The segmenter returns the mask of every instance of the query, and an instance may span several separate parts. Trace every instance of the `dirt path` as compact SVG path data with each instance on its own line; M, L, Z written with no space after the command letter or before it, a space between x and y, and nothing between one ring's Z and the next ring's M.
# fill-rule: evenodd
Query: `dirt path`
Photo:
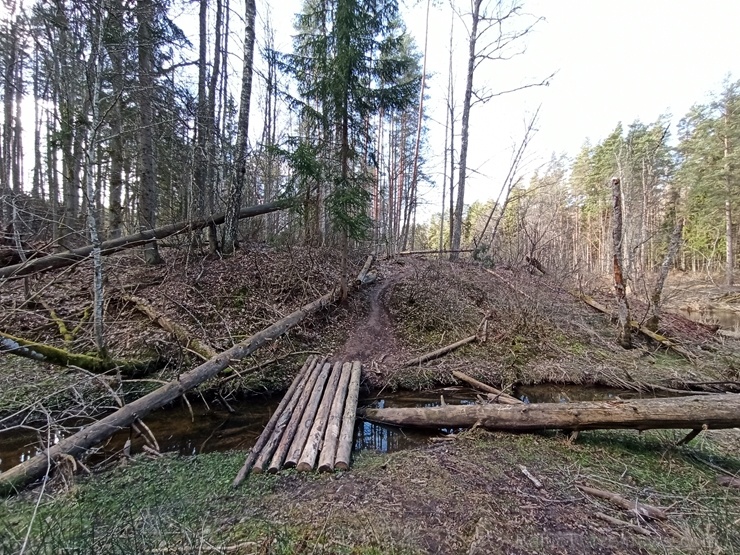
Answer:
M340 358L359 360L366 364L368 368L377 373L381 372L380 367L392 364L398 355L396 338L394 334L390 315L387 305L387 300L393 287L404 275L403 271L385 265L382 269L382 275L379 270L378 281L365 293L370 306L369 315L365 321L353 329L344 345L339 349L336 356Z

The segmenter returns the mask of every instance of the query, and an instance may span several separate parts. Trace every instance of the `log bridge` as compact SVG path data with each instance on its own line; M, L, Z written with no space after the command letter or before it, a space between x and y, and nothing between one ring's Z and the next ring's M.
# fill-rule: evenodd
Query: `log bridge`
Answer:
M361 362L332 362L312 355L306 361L249 453L243 466L232 483L235 488L251 473L277 472L281 469L296 467L298 471L312 471L318 465L318 471L348 470L350 463L361 374Z

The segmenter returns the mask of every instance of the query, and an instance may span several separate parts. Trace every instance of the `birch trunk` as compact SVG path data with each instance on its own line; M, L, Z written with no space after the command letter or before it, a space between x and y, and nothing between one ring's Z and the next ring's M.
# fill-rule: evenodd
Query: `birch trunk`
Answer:
M238 246L238 220L237 215L239 211L246 180L247 166L249 116L251 99L255 30L256 10L255 0L245 0L245 27L244 54L237 141L235 170L230 183L230 188L227 202L226 219L222 249L225 254L232 254Z

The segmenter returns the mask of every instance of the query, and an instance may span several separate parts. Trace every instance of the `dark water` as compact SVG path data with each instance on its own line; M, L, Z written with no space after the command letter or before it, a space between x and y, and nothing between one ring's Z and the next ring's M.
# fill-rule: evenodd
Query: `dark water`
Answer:
M280 401L281 395L269 397L256 397L231 404L235 412L231 413L216 405L207 406L203 403L192 403L192 414L185 404L177 404L150 414L144 420L156 438L161 452L177 452L186 456L214 451L245 450L252 446ZM439 406L441 396L446 404L455 405L475 403L480 392L466 387L450 387L420 392L383 392L360 396L359 407L390 408ZM358 420L355 432L354 449L391 452L427 443L431 437L439 437L439 431L403 429L375 424ZM635 393L612 389L577 386L538 385L518 388L515 394L527 402L565 402L635 397ZM4 471L38 453L42 443L46 443L47 437L40 438L37 433L24 430L0 431L0 471ZM143 439L132 437L129 431L122 431L111 437L106 444L98 448L91 462L96 463L119 454L128 438L132 439L131 454L142 452ZM53 444L64 438L60 430L50 436Z
M706 324L714 325L718 325L723 329L731 331L736 331L740 330L740 311L725 309L709 309L697 311L686 308L679 311L682 315L694 321Z

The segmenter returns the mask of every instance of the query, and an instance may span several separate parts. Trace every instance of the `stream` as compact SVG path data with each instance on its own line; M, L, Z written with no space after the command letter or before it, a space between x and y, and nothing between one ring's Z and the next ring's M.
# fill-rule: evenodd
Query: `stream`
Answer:
M182 402L154 412L145 418L145 422L157 439L161 452L177 452L184 456L215 451L247 450L253 445L283 396L279 395L252 397L230 403L235 412L231 413L218 405L192 402L192 411ZM420 392L374 392L361 395L358 406L378 408L428 407L439 406L442 396L446 404L454 405L475 403L480 392L466 387L446 387ZM370 450L390 452L425 444L432 437L439 436L439 432L428 430L401 429L358 420L355 428L354 451ZM640 395L633 392L609 388L544 384L518 387L515 394L526 402L567 402L633 398ZM38 433L33 431L14 429L0 432L0 473L26 460L39 452L41 443ZM91 456L90 462L95 464L119 455L130 433L127 429L114 435ZM142 438L132 438L131 454L141 453L144 443ZM55 443L64 438L61 430L51 432L50 440Z

